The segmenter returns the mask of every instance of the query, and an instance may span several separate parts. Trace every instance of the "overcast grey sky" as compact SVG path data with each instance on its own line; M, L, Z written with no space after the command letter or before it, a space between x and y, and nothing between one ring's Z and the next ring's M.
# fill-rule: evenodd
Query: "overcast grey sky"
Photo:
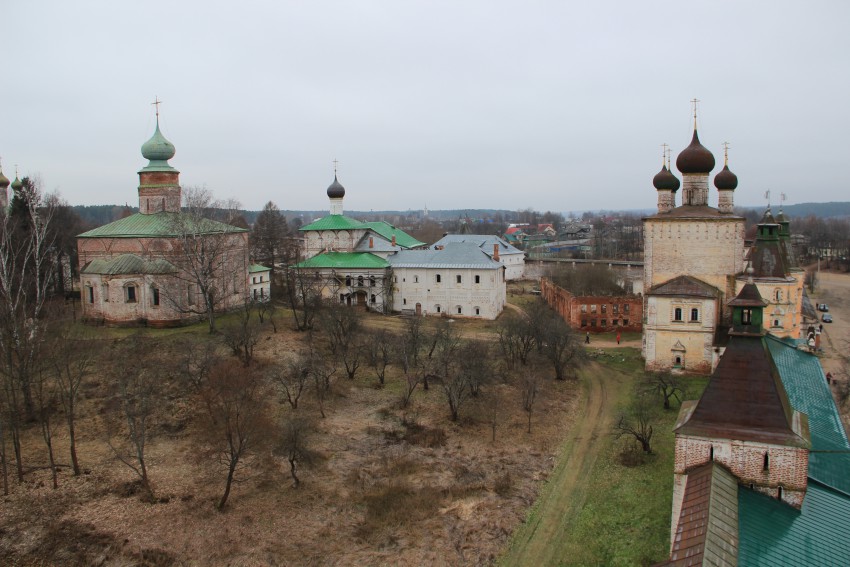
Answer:
M691 140L691 98L699 97L699 136L722 168L722 142L730 142L730 167L738 176L737 204L761 205L765 189L788 194L788 202L850 200L850 166L850 2L726 1L615 2L389 1L220 2L204 0L126 2L2 0L2 84L0 91L0 155L6 176L39 174L46 190L58 190L71 204L137 204L137 171L146 164L139 151L154 129L153 97L161 98L161 129L178 151L170 163L181 171L182 185L205 185L221 198L235 197L251 210L271 199L284 209L325 209L336 158L348 210L482 208L557 210L652 208L657 200L650 180L661 167L661 143L670 143L676 156Z

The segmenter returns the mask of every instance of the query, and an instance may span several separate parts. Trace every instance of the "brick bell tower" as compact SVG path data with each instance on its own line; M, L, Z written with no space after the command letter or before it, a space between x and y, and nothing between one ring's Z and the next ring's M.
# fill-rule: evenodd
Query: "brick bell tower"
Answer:
M159 113L158 108L161 101L157 100L153 103L156 108L156 129L152 137L142 145L141 150L142 156L149 161L148 165L139 171L140 184L138 188L139 198L139 209L141 214L153 214L163 212L178 213L181 209L181 188L179 184L179 171L173 168L168 162L176 153L175 146L161 134L159 126Z

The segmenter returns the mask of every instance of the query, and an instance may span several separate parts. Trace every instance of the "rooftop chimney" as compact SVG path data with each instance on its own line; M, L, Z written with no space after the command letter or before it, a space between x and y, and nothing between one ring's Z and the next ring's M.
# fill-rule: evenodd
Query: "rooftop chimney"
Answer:
M397 235L393 234L391 243L394 248L397 244L396 243L396 236Z
M498 262L500 261L499 252L499 245L498 243L494 243L493 248L493 257L492 255L493 260Z
M369 239L369 247L370 249L374 248L374 241L372 236L370 236Z

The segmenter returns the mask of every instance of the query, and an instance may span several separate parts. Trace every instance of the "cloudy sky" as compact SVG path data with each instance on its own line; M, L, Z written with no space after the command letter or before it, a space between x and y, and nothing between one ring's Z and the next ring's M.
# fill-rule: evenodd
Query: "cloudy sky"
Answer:
M739 177L736 203L759 206L766 190L787 194L789 203L850 199L850 1L627 1L273 1L149 0L144 2L3 0L0 105L0 153L4 174L39 175L46 190L58 190L71 204L137 204L137 171L146 164L139 149L154 131L154 97L161 98L161 128L178 150L171 164L181 171L182 185L205 185L221 198L235 197L251 210L271 199L284 209L323 209L336 158L348 210L480 208L569 210L652 208L657 200L650 180L661 167L661 143L670 143L676 156L691 140L691 99L699 97L699 136L722 168L723 141L730 143L730 167Z

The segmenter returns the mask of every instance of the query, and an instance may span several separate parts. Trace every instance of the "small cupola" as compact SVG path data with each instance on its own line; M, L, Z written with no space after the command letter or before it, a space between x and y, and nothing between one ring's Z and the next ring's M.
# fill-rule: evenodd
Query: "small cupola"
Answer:
M157 98L154 103L156 107L156 125L154 135L141 146L142 156L149 161L148 165L138 171L140 181L139 188L139 211L143 214L153 214L165 212L175 213L180 212L182 203L181 189L179 185L179 171L172 167L168 162L176 153L175 146L163 136L160 130L158 105L162 103Z
M343 215L343 199L345 195L345 189L339 181L337 173L337 160L334 160L334 179L327 189L327 193L330 203L330 215Z
M761 336L765 334L763 327L763 310L769 303L762 298L753 280L754 269L748 265L746 272L748 277L746 283L735 298L727 303L732 309L732 327L729 332L730 335Z

